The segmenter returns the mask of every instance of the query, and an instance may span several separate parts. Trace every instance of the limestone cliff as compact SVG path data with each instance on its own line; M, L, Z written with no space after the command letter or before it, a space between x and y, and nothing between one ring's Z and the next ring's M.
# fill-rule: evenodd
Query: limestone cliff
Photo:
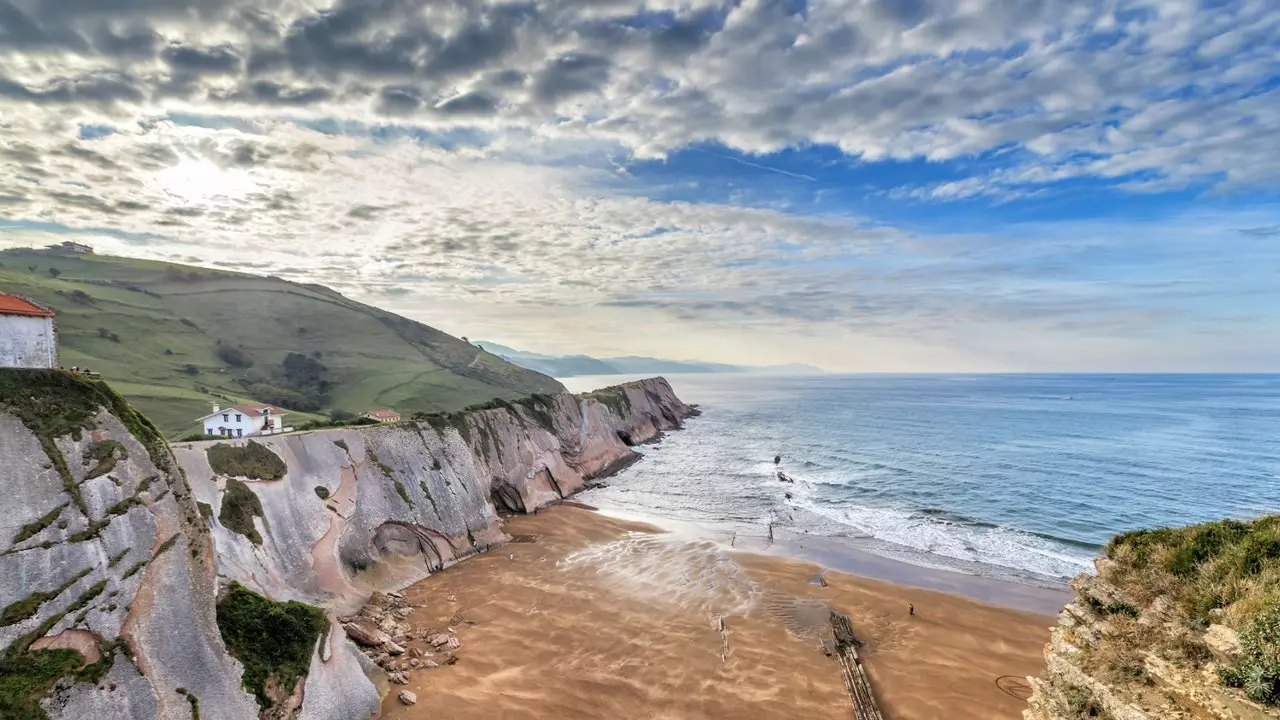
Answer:
M102 384L62 373L7 373L0 378L0 486L9 507L0 534L0 628L0 691L19 681L50 718L190 718L198 705L200 718L293 718L331 720L368 717L378 706L381 673L345 636L335 618L360 606L372 590L395 589L507 540L499 512L529 512L558 501L639 458L627 444L649 440L696 412L678 400L664 379L645 380L585 396L548 395L395 425L356 427L254 439L166 446L155 429ZM220 636L221 598L234 582L274 601L297 601L327 609L330 626L297 687L271 690L268 710L242 689L250 680ZM60 646L79 650L92 661L96 652L115 659L107 670L67 668L33 684L10 664Z
M1280 613L1275 604L1280 545L1276 541L1277 517L1250 523L1224 522L1173 530L1143 531L1115 538L1096 565L1097 575L1081 574L1070 582L1078 597L1063 609L1045 652L1046 670L1041 678L1029 678L1032 689L1025 720L1273 720L1280 717L1280 644Z

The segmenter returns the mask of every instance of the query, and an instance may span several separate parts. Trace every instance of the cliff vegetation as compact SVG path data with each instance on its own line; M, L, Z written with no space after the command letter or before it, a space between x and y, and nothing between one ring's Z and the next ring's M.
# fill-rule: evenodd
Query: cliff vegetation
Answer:
M1036 685L1028 718L1062 720L1091 717L1136 720L1148 718L1280 718L1280 517L1268 517L1250 522L1229 520L1186 527L1131 532L1113 538L1097 565L1097 576L1082 575L1071 581L1079 598L1064 609L1046 654L1049 672Z

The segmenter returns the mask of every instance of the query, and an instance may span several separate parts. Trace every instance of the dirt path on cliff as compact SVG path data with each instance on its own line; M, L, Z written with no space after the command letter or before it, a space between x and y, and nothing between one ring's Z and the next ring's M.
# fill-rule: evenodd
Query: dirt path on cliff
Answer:
M458 613L470 623L458 626L459 661L452 666L411 672L409 687L393 686L382 711L391 720L466 719L554 720L563 718L686 719L852 718L838 664L821 651L818 636L830 606L849 614L860 637L867 642L863 657L887 717L896 720L986 720L1019 718L1026 703L1002 692L994 683L999 675L1038 675L1051 618L980 604L967 599L829 572L825 588L813 582L817 566L778 557L731 554L706 543L689 542L579 508L558 507L508 522L507 532L537 536L537 542L509 544L434 576L405 591L410 601L421 606L409 622L443 630ZM402 688L417 693L418 705L405 708L395 697ZM907 603L914 603L917 615L907 616ZM725 633L718 631L717 616L723 616Z

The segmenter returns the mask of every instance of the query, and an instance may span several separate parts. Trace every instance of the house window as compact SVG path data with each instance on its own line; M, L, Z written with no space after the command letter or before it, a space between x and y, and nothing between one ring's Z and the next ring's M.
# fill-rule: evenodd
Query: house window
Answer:
M229 420L229 415L225 413L222 415L224 422L228 422Z
M243 435L243 430L239 428L237 428L236 433L237 433L237 437L242 437Z
M241 423L242 417L240 414L236 414L235 419L237 423Z

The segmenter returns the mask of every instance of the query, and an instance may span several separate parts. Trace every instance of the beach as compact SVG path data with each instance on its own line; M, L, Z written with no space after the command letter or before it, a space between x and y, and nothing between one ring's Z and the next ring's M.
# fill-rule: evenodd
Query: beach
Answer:
M409 686L393 685L383 704L383 717L395 720L489 718L540 720L558 718L754 718L853 717L838 663L822 651L821 638L833 609L847 614L865 647L860 651L885 717L901 720L1021 718L1024 701L999 689L998 677L1039 675L1053 617L938 592L828 570L818 583L819 565L785 556L747 553L568 504L507 520L505 529L516 541L441 572L402 591L417 608L407 621L419 630L454 628L461 646L452 665L409 673ZM406 689L418 695L417 705L402 706L396 695ZM427 649L420 638L408 646Z

